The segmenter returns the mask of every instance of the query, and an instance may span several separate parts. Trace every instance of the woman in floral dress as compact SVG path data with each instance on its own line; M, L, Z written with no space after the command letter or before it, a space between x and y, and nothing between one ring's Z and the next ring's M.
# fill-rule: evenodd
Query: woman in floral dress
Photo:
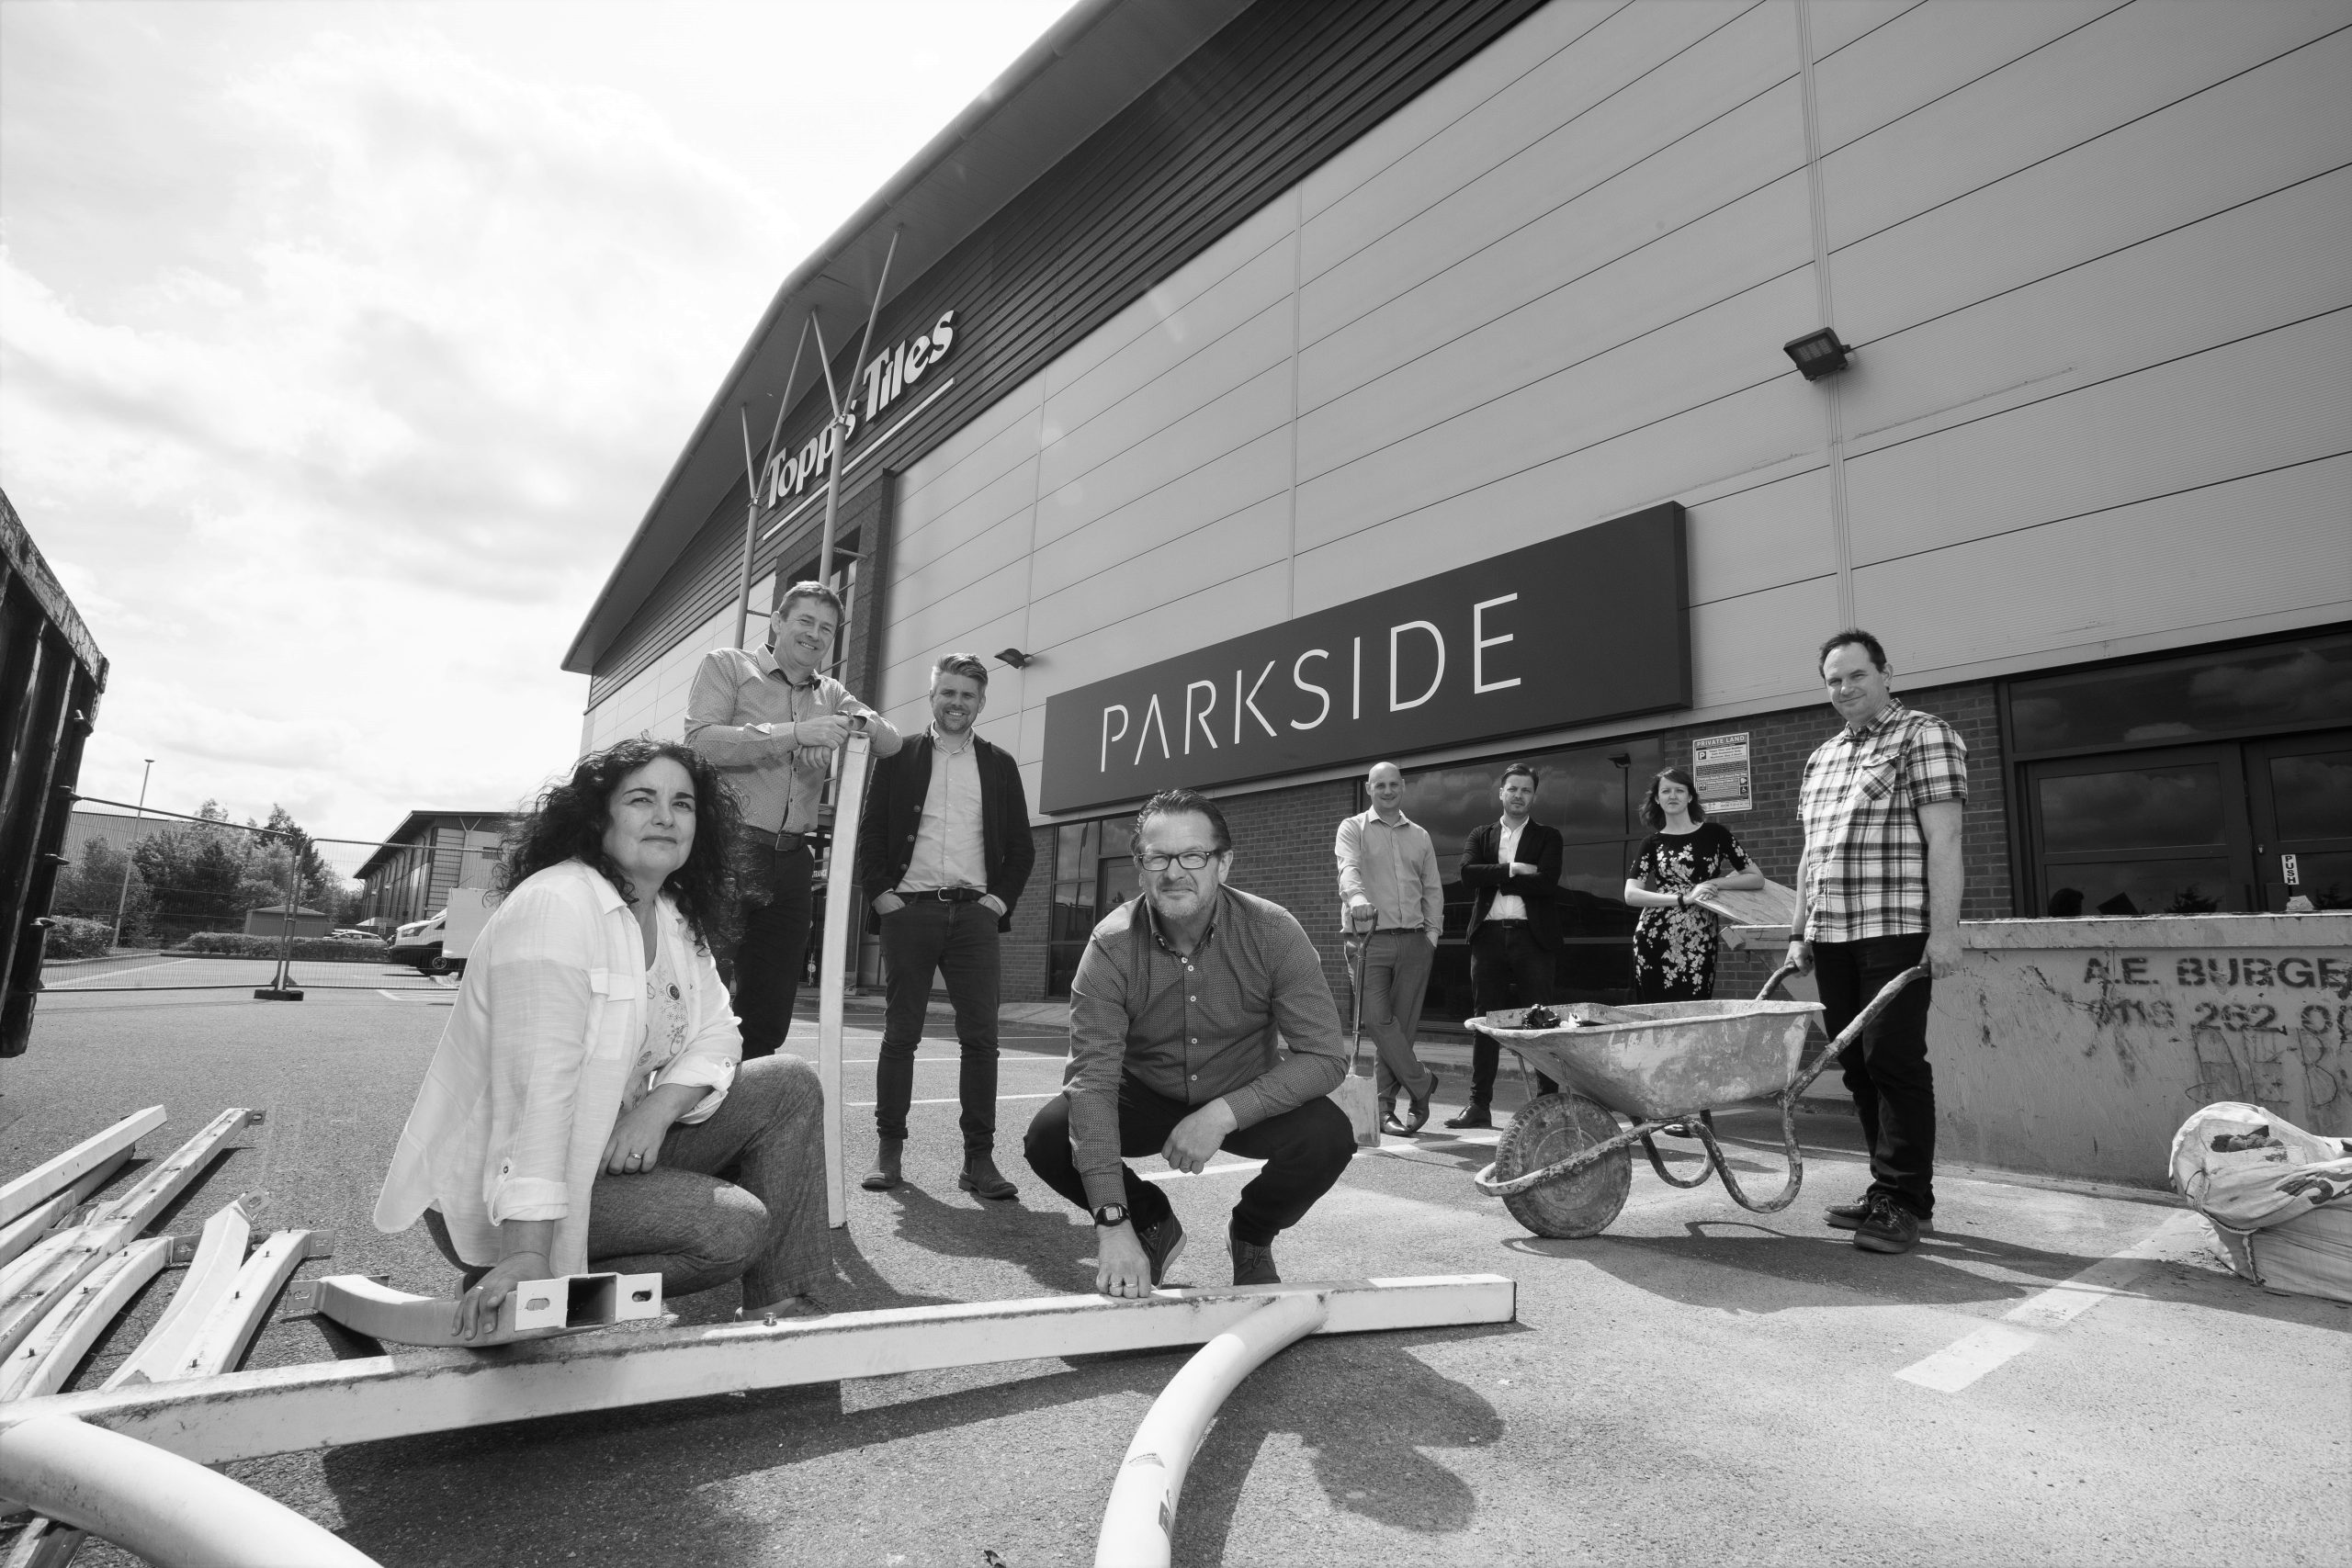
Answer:
M1729 831L1718 823L1705 822L1690 773L1672 766L1655 775L1640 812L1651 831L1633 863L1623 896L1625 903L1641 910L1634 934L1635 999L1643 1003L1711 999L1716 951L1716 919L1701 905L1719 889L1754 890L1766 886Z

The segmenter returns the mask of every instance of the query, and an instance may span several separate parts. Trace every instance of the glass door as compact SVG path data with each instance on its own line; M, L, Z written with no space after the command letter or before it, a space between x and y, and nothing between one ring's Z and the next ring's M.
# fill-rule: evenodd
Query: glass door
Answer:
M2300 894L2317 910L2352 908L2352 729L2259 742L2247 748L2246 773L2253 820L2255 863L2261 897L2257 908L2273 912L2284 911L2289 898Z
M2032 803L2038 912L2054 917L2172 915L2252 909L2255 906L2245 775L2238 745L2213 745L2142 750L2030 764L2026 776Z

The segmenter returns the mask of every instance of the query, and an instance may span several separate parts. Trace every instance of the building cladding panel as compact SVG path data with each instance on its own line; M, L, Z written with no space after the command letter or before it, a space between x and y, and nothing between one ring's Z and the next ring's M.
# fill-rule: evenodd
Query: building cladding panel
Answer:
M1672 499L1688 508L1693 705L1661 739L1747 729L1758 745L1755 849L1779 881L1793 872L1792 774L1825 728L1813 665L1824 632L1856 620L1886 635L1903 686L1943 700L1980 760L1969 817L1970 914L2010 913L2011 832L1995 694L1999 677L2324 626L2352 614L2352 4L2001 6L1562 1L1533 6L1257 6L1053 170L886 310L879 343L950 306L959 310L954 391L862 464L859 494L896 486L868 660L872 698L916 724L930 660L946 648L1027 649L1036 664L995 671L984 731L1020 758L1035 802L1047 701L1060 691ZM595 681L614 691L731 598L741 513L724 508ZM1856 348L1843 375L1807 384L1779 345L1826 323ZM1331 817L1330 784L1294 779L1260 791ZM1045 901L1035 887L1014 938L1042 973ZM1278 874L1328 880L1327 823ZM1582 584L1530 585L1569 615ZM1545 738L1661 732L1654 721Z

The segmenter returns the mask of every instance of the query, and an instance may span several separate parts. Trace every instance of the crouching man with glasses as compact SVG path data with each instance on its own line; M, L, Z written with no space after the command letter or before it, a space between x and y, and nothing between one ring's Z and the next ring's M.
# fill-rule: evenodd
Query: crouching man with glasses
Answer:
M1236 1285L1280 1283L1272 1247L1337 1180L1353 1154L1348 1118L1327 1097L1347 1072L1339 1015L1317 951L1295 919L1279 906L1224 885L1233 863L1229 829L1215 802L1191 790L1159 794L1136 816L1135 840L1140 894L1094 928L1071 985L1071 1053L1063 1091L1037 1114L1025 1135L1025 1157L1040 1179L1095 1218L1098 1290L1115 1297L1145 1297L1162 1282L1184 1244L1183 1230L1160 1188L1136 1176L1121 1156L1159 1154L1178 1171L1199 1172L1219 1148L1268 1163L1239 1192L1227 1235Z

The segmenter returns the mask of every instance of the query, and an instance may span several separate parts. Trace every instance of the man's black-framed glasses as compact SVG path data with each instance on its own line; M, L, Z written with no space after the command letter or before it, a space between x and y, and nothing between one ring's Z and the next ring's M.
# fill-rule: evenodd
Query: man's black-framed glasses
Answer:
M1172 864L1194 873L1204 868L1223 852L1216 851L1187 851L1177 854L1153 853L1138 853L1134 857L1140 869L1154 874L1164 872Z

